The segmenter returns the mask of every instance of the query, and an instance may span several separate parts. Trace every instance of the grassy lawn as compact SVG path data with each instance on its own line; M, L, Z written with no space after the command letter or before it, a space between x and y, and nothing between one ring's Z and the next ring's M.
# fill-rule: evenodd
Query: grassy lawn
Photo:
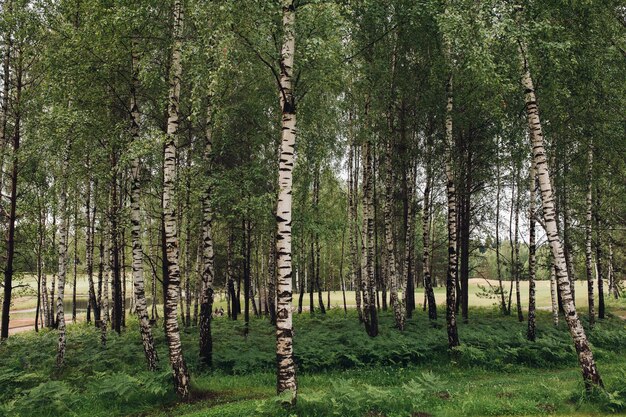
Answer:
M373 339L367 337L353 310L346 317L339 308L324 316L305 314L295 317L295 348L300 389L297 408L286 412L275 397L274 352L274 331L265 318L252 320L247 337L243 323L220 318L214 321L214 368L209 370L198 361L197 328L184 329L182 333L185 355L192 375L193 399L190 403L178 404L172 390L164 338L160 325L154 329L162 370L155 373L146 372L139 334L134 319L121 335L110 334L107 349L100 347L98 331L84 324L69 326L66 368L62 371L55 369L56 332L46 330L39 333L29 332L13 336L0 347L0 416L90 416L292 416L480 416L503 415L531 416L550 415L575 416L598 416L626 412L626 322L614 315L598 323L589 335L608 392L586 396L567 329L562 322L558 327L552 326L549 312L540 311L537 342L531 343L525 340L526 323L519 323L515 317L503 317L493 308L475 308L470 311L470 324L458 324L462 347L454 352L447 351L444 319L430 324L421 313L409 322L403 334L394 329L392 316L386 312L381 315L380 335ZM625 301L611 303L609 311L624 308Z
M470 279L469 300L469 305L473 307L489 307L497 304L498 300L485 297L484 291L478 286L489 288L489 285L497 286L497 280ZM549 281L536 281L536 300L538 308L548 310L551 306L551 298ZM77 300L79 307L85 309L88 298L88 283L86 275L77 276ZM33 309L36 305L36 297L31 294L14 298L12 310L20 310ZM587 307L587 282L579 279L576 283L576 302L582 309ZM331 291L331 307L343 307L343 295L341 291ZM522 281L520 285L522 304L526 310L528 304L528 281ZM29 285L32 294L36 288L36 278L30 274L20 278L20 283ZM71 311L71 301L73 288L69 279L66 289L65 303L66 311ZM445 287L440 287L434 288L436 300L439 305L445 305ZM215 308L223 307L226 311L226 302L224 293L217 291L215 298ZM346 305L355 306L355 295L353 291L346 291ZM132 277L127 274L126 297L132 297ZM416 303L422 304L424 297L423 288L418 288L416 292ZM306 293L302 305L307 309L309 305L309 297ZM507 298L510 282L505 280L504 285ZM294 302L297 306L298 294L294 294ZM515 293L513 293L512 301L513 308L515 305ZM328 298L325 291L323 297L325 304ZM25 315L31 314L34 319L34 312L29 312ZM160 294L157 302L161 302ZM147 286L148 295L149 297L149 286ZM597 304L597 290L596 292L596 306ZM49 286L51 277L48 277ZM126 307L130 307L129 302Z

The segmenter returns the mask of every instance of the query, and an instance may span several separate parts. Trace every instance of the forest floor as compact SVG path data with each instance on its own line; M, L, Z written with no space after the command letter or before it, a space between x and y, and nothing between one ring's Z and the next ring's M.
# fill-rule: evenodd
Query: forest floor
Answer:
M537 341L532 343L525 339L527 322L520 323L515 316L502 316L493 308L472 308L468 324L458 323L462 347L450 352L447 348L444 311L440 308L438 321L430 323L420 310L408 322L404 333L394 329L392 314L381 313L380 334L376 339L367 337L353 310L346 315L336 307L325 315L305 313L295 316L294 348L298 367L299 396L296 408L287 411L280 406L274 391L275 332L266 319L252 319L247 330L244 322L218 318L213 325L214 346L213 369L208 369L198 361L197 328L182 328L184 351L192 377L193 397L189 403L179 403L173 393L164 336L159 325L154 330L162 369L155 373L146 371L137 324L134 318L120 335L110 333L106 350L100 346L100 332L85 323L68 326L66 366L62 371L55 368L56 331L27 332L12 336L0 346L0 415L13 417L60 416L178 416L193 417L264 416L429 417L517 415L522 416L558 415L565 416L595 416L626 413L626 323L612 313L626 309L626 299L609 303L609 315L588 332L607 391L585 394L571 339L564 323L553 327L550 312L539 311Z

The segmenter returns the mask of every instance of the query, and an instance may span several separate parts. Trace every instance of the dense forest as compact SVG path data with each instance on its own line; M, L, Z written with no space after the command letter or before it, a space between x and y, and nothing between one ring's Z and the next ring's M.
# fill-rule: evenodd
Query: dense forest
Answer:
M620 0L255 0L242 2L186 0L2 0L0 24L0 204L1 252L0 415L209 415L396 416L610 413L626 410L626 329L626 7ZM467 385L483 380L517 384L517 391L482 399L491 388L480 386L470 395ZM557 383L549 382L556 372L569 372ZM514 405L502 410L489 400ZM546 390L534 394L538 380Z

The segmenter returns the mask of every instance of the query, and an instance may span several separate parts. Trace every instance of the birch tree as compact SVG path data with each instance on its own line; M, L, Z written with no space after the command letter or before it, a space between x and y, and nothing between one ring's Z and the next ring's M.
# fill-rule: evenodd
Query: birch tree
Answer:
M548 168L543 135L537 100L529 65L526 47L522 41L518 41L522 72L521 81L525 96L526 115L532 145L533 159L541 193L544 225L554 259L558 286L565 312L565 318L575 346L586 389L590 389L594 386L604 386L599 373L584 329L578 316L571 294L570 282L568 276L562 244L558 233L554 208L554 197Z
M281 0L283 34L280 58L279 100L282 113L281 128L281 141L279 162L278 194L276 215L277 225L277 311L276 334L277 376L277 392L286 396L285 400L290 404L295 404L297 396L296 369L293 354L292 267L291 229L292 215L292 191L296 133L296 107L292 76L294 66L296 5L294 0Z
M164 310L165 331L169 352L169 358L172 369L176 391L181 398L187 398L189 394L189 375L183 355L177 316L177 308L180 286L179 247L177 225L176 185L177 173L177 135L179 124L179 112L182 69L183 15L183 0L175 0L173 7L173 43L171 53L168 106L167 111L167 129L164 147L163 182L163 199L164 233L166 248L167 270L167 283Z

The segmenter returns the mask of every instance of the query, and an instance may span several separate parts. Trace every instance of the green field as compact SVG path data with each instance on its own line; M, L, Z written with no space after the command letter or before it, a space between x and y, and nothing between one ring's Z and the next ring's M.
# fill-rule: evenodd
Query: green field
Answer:
M525 340L526 323L519 323L515 316L503 317L494 309L477 308L470 310L470 324L458 324L462 347L452 352L448 351L442 309L438 321L430 324L421 313L409 321L403 333L394 329L391 314L382 313L379 338L368 338L352 310L346 315L337 308L325 316L295 315L295 349L298 368L299 400L295 409L287 411L280 407L274 391L274 331L266 319L252 319L247 337L243 323L221 318L214 320L214 368L209 370L198 361L197 328L182 330L185 355L192 375L193 397L190 403L178 404L171 385L164 338L160 325L154 328L162 370L156 373L146 372L136 321L129 319L129 327L120 335L110 334L107 349L100 347L98 331L84 324L69 327L65 371L55 370L56 332L47 330L39 333L28 332L10 337L0 348L0 415L20 417L31 416L216 416L352 416L356 417L546 415L581 416L620 415L626 402L626 322L611 314L588 334L608 391L585 394L568 332L563 323L554 328L548 311L539 312L537 341L532 343ZM609 305L609 311L618 311L626 306L624 299Z
M497 287L497 281L480 279L470 279L469 300L469 305L473 307L487 307L496 305L497 299L483 297L484 292L479 286L489 288L489 284ZM547 309L551 307L551 298L549 281L536 281L536 301L538 309ZM79 275L77 279L77 301L79 306L86 306L88 295L88 283L85 275ZM36 308L36 296L30 296L15 297L12 310L22 310ZM587 305L587 286L586 281L578 280L576 284L576 301L578 306L585 309ZM341 291L331 291L331 307L343 307L343 296ZM528 305L528 281L521 281L522 306L525 310ZM440 287L434 288L436 300L439 305L445 304L445 287ZM224 292L217 290L215 297L215 304L216 308L222 307L226 309ZM65 301L66 308L70 310L73 287L68 283L66 286ZM355 306L355 296L353 291L346 291L346 305ZM36 288L35 278L31 276L26 276L21 279L21 283L27 284L32 288ZM126 288L127 299L132 296L132 277L128 274ZM422 304L424 296L422 288L417 288L416 293L416 303ZM309 303L309 297L306 293L303 300L303 306L308 309ZM508 300L508 293L510 282L506 281L503 283ZM298 294L294 294L294 306L298 301ZM515 306L515 290L512 296L512 305ZM327 293L323 292L324 304L327 300ZM158 302L162 301L159 294ZM317 294L314 301L317 302ZM47 282L50 283L50 276ZM149 298L149 289L147 289Z

